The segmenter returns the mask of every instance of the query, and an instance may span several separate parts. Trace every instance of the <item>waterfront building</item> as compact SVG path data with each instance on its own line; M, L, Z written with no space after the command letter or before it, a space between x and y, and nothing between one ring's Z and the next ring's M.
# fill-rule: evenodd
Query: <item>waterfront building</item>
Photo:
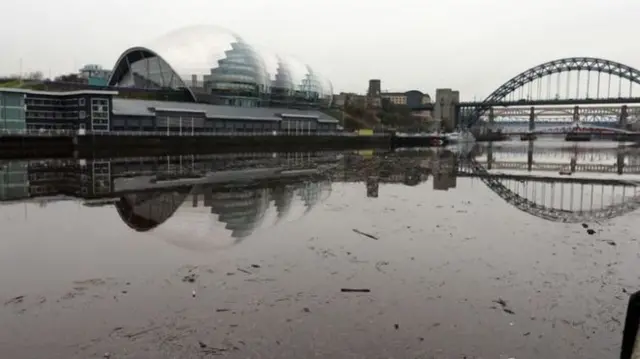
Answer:
M186 90L192 102L197 102L240 107L295 107L299 108L330 107L333 93L331 82L309 66L289 57L272 54L258 49L233 32L213 26L193 26L176 30L147 44L130 48L123 52L114 66L108 84L113 87Z
M228 133L242 133L277 132L287 134L298 134L337 131L338 120L318 110L305 110L286 108L262 107L239 107L198 103L146 100L119 98L117 91L84 90L61 92L0 88L0 132L9 133L20 133L26 130L32 131L63 130L76 132L80 134L119 131L159 132L183 135L221 132Z

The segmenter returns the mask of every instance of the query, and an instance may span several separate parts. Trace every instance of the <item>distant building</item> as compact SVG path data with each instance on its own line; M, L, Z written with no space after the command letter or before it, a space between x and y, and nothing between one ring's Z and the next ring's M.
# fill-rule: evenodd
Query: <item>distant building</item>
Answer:
M415 109L421 108L431 104L431 97L427 94L425 94L417 90L411 90L406 92L382 92L380 97L384 100L387 100L396 105L406 106L410 108Z
M367 107L374 108L378 108L382 106L381 91L381 80L377 79L370 79L366 97Z
M455 122L456 116L456 111L455 107L459 102L459 98L460 96L459 91L455 91L451 89L436 89L436 97L434 105L433 117L440 122L443 128L448 131L452 131L457 125Z
M404 92L386 92L381 90L381 80L377 79L370 79L366 97L368 107L379 107L382 105L382 101L388 101L394 105L405 106L417 110L431 107L431 98L429 95L417 90L412 90Z
M104 69L102 66L94 64L87 64L79 70L79 77L86 79L88 84L92 86L107 86L109 79L111 75L111 70Z
M344 93L344 92L334 96L333 101L333 105L339 108L343 108L346 106L364 106L366 101L366 96L361 95L354 93Z

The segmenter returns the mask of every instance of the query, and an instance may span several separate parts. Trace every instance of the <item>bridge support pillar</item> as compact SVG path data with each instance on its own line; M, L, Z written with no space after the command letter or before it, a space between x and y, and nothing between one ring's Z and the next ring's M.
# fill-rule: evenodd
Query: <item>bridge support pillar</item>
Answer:
M534 145L534 141L530 140L528 141L527 158L527 169L529 172L532 171L533 159L533 153Z
M578 125L580 121L579 106L575 106L573 112L572 121L573 119L573 125Z
M619 175L623 175L625 157L624 153L622 151L618 151L617 155L617 159L616 163L617 167L617 172Z
M619 128L622 129L626 129L628 114L628 109L627 105L622 105L620 111L619 124Z
M570 161L570 170L572 173L576 171L577 161L576 157L572 157Z
M492 107L490 108L489 109L488 119L489 121L489 129L492 130L493 130L495 121L494 108Z
M487 148L487 169L490 170L492 169L493 155L493 142L489 142Z
M531 106L533 107L530 107L529 124L529 131L531 131L531 132L535 130L535 107Z

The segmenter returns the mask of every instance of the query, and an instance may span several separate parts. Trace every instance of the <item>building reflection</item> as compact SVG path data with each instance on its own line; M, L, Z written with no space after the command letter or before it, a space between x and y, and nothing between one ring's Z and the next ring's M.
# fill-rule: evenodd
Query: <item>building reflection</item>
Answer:
M311 180L288 183L265 182L248 185L239 185L229 188L217 188L212 185L185 187L170 191L160 190L144 193L132 193L123 195L115 202L115 206L122 220L134 230L144 232L154 229L167 221L178 212L191 216L205 216L222 223L232 238L242 239L249 236L258 228L271 226L283 221L293 220L307 213L317 204L328 198L331 191L331 183L319 176ZM267 213L271 208L277 214L269 219ZM304 207L297 216L292 209L296 207Z
M491 163L507 168L524 160L524 172L527 166L528 148L498 146L487 151L486 147L466 158L448 149L435 149L393 152L359 151L330 151L306 153L248 153L122 158L103 160L62 159L52 160L7 161L0 164L0 199L4 204L35 199L42 203L63 198L78 198L87 206L113 206L127 226L136 231L147 232L167 226L167 222L187 223L191 226L202 225L204 232L221 227L229 237L239 240L252 235L256 230L301 218L330 197L335 183L356 183L362 186L362 195L371 198L385 197L380 193L380 186L395 185L429 187L440 192L457 188L458 177L477 178L499 196L519 209L548 220L578 221L588 215L608 218L634 210L636 186L620 180L580 178L563 176L533 176L527 173L498 173L483 164L483 158L489 154L498 160ZM607 171L614 173L620 157L626 172L634 169L638 152L625 147L622 157L617 151L551 151L551 163L565 161L569 169L597 171L600 167L587 167L585 156L602 156L589 161L613 162L597 166L609 166ZM534 167L543 163L541 154L535 151ZM605 203L603 194L615 193L611 203ZM594 208L584 208L587 203Z

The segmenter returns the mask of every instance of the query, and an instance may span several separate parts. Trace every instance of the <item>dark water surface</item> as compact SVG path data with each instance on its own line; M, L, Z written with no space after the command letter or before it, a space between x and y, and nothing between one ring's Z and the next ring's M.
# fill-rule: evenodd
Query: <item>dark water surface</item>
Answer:
M639 214L635 211L639 153L635 149L604 145L540 142L533 150L533 162L564 165L598 163L606 167L590 172L578 166L572 176L560 176L556 170L527 171L527 146L517 143L473 150L468 161L466 151L431 150L381 154L367 151L284 154L248 154L125 159L5 162L2 167L0 224L0 358L198 358L220 355L237 358L617 358L628 294L640 287ZM620 156L624 164L623 176L615 173ZM344 288L371 290L365 293L340 292ZM485 179L500 172L512 177ZM596 231L590 236L583 224Z

